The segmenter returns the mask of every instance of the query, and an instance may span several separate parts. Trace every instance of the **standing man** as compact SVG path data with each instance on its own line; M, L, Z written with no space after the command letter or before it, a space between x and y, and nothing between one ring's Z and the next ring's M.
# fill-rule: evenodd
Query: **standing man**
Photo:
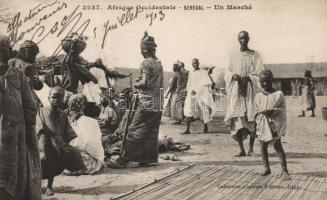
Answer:
M240 44L240 52L237 52L231 55L228 68L225 79L226 83L228 102L226 114L224 121L230 129L232 138L238 142L241 151L235 157L246 156L243 141L249 134L250 136L248 155L253 156L253 149L255 138L255 127L254 118L255 112L254 99L259 87L258 75L263 69L262 61L258 52L255 51L248 48L248 43L250 39L248 32L242 30L238 35L238 40Z
M41 200L41 175L39 155L35 131L35 123L37 110L37 106L32 96L31 88L29 86L24 73L20 70L13 66L8 66L9 53L11 48L9 44L9 38L0 34L0 200Z
M166 93L165 98L168 98L168 105L167 109L168 117L170 117L170 119L176 121L173 123L177 124L179 124L182 122L183 118L183 107L181 106L183 103L181 100L183 93L184 88L182 88L182 85L183 79L180 66L178 63L174 63L173 68L174 73L172 77L168 88Z
M211 86L212 82L209 76L207 71L203 69L200 69L199 65L199 61L196 57L192 60L192 64L194 68L194 71L190 72L188 79L187 86L186 85L187 95L185 101L184 110L184 114L186 118L187 126L187 130L182 134L190 134L190 124L193 119L199 119L203 120L204 126L203 132L208 134L208 128L207 123L211 121L214 107L214 101L211 95Z

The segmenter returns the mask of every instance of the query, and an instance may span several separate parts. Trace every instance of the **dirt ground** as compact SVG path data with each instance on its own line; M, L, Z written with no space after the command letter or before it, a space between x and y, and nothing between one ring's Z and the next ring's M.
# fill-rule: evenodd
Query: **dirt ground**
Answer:
M223 112L218 112L217 117L209 125L209 129L210 133L206 134L201 133L202 127L200 122L194 123L191 128L192 134L188 135L181 135L185 128L185 124L179 125L172 125L168 119L163 118L160 130L160 137L167 135L177 141L184 142L191 145L191 149L186 152L179 152L175 153L181 161L166 161L160 158L157 166L142 168L136 167L137 165L132 163L127 169L105 169L96 175L88 175L75 177L67 176L59 176L55 178L54 187L55 196L49 197L42 196L44 199L61 200L65 200L108 199L130 191L134 189L173 172L177 169L195 162L199 162L207 164L227 165L240 168L249 168L254 169L259 172L263 169L260 155L259 142L255 143L255 157L251 157L235 158L234 155L239 151L237 143L233 140L222 125L223 116ZM283 145L287 155L289 172L293 175L299 174L303 175L323 177L327 177L327 121L322 120L321 107L327 106L327 97L317 97L317 101L316 118L307 117L303 118L296 117L299 113L299 104L300 98L287 97L288 131L287 135L282 139ZM273 174L279 173L280 169L279 161L273 148L269 146L271 170ZM43 192L47 182L43 181ZM248 144L248 140L244 142Z

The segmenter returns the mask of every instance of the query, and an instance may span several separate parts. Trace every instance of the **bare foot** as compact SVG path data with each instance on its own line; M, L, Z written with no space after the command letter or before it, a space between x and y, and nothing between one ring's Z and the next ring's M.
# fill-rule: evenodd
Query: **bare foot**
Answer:
M266 176L270 174L271 174L271 170L269 169L267 169L263 172L259 174L262 176Z
M242 157L246 156L246 153L244 152L240 152L240 153L235 155L234 157Z
M254 157L254 152L249 150L247 155L251 157Z
M288 172L286 171L284 171L277 176L283 179L282 180L286 181L284 180L290 180L291 178Z
M48 196L53 196L54 194L53 190L52 189L52 188L47 187L45 195Z

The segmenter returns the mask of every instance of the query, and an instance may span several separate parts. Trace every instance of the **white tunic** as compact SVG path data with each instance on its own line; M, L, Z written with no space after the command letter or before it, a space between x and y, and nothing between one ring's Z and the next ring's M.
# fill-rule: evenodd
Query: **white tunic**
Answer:
M224 121L231 126L231 135L237 134L238 130L243 128L247 128L251 131L253 131L254 127L253 125L255 112L254 101L255 96L259 89L260 88L258 75L264 68L259 54L255 51L252 52L248 51L246 52L237 52L231 55L227 72L226 71L225 78L226 86L228 103L227 104L226 113ZM241 76L249 76L251 80L252 84L249 83L247 87L247 95L243 98L239 93L239 86L237 81L233 81L232 78L233 74L237 74Z
M187 117L200 118L206 123L212 120L212 116L215 111L215 106L214 101L212 96L211 87L212 82L208 74L208 72L202 69L190 72L189 75L186 89L187 91L187 95L185 100L184 111L184 115ZM192 95L192 91L194 91L196 95Z
M85 83L83 91L83 93L87 98L88 102L93 102L97 104L101 103L100 102L100 95L102 92L100 88L108 88L107 80L105 74L103 70L95 67L93 67L90 69L90 73L97 78L98 82L97 84L96 84L91 81L87 83Z
M274 110L274 114L268 117L262 114L259 114L256 119L256 125L257 123L256 132L259 141L268 142L272 142L278 139L286 134L286 126L287 122L286 109L286 105L284 96L281 91L276 91L275 93L269 94L258 93L255 98L255 106L256 114L266 110Z
M102 134L98 123L95 119L85 116L81 116L78 120L71 124L71 125L78 137L75 138L69 143L73 146L78 148L82 151L84 151L88 153L99 161L103 163L104 161L104 150L102 145L101 138Z

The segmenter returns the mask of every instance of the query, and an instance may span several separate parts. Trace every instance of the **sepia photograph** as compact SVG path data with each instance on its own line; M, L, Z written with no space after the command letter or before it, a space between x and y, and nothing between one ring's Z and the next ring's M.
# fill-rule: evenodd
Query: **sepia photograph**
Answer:
M327 200L327 0L148 0L0 0L0 200L163 200L228 200L233 199L256 200Z

